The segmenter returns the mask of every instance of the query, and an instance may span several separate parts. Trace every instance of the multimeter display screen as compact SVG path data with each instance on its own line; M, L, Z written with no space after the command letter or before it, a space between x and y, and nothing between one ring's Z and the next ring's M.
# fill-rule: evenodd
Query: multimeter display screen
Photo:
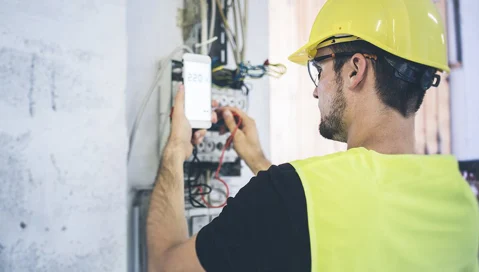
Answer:
M189 120L202 121L211 121L211 68L209 63L205 63L186 61L184 63L184 73L183 77L185 89L185 110L186 116Z

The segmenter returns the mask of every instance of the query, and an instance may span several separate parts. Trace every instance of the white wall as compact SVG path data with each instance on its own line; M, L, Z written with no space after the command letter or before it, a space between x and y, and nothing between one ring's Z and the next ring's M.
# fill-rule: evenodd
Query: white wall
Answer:
M131 187L127 186L126 165L127 135L143 97L152 82L159 61L181 43L181 32L176 26L176 10L183 5L180 0L108 1L33 1L15 2L0 0L0 185L0 271L126 271L127 212ZM128 180L151 182L156 175L158 164L158 133L157 96L153 96L139 130L128 169ZM268 5L265 1L250 1L249 13L251 18L246 58L254 63L262 63L268 56ZM251 96L250 113L257 121L265 153L269 155L269 96L268 79L255 80ZM245 175L238 180L245 183L252 174L245 168Z
M181 30L176 24L177 9L182 7L182 1L176 0L128 0L127 17L128 51L128 66L126 100L128 132L132 129L133 123L144 97L153 83L157 71L159 67L159 62L178 46L182 44ZM128 179L130 184L148 185L155 179L159 163L158 151L159 147L158 139L159 135L158 92L155 90L141 121L131 153L131 157L128 166Z
M250 62L255 65L261 64L270 57L269 52L269 0L249 0L248 16L249 18L248 24L247 43L246 47L245 60ZM253 88L250 90L248 114L255 119L259 134L261 144L266 157L270 158L271 151L270 148L270 96L275 94L270 92L269 78L265 76L261 79L257 80L248 80L247 82L252 83ZM242 180L248 182L252 174L244 164Z
M477 79L479 70L478 68L479 58L479 31L477 31L479 8L479 1L475 0L464 0L460 1L461 23L462 33L463 63L462 68L451 71L451 98L452 120L452 150L459 160L475 160L479 159L479 123L478 119L479 115L479 91Z
M126 157L127 147L124 102L126 63L125 2L108 0L68 1L12 1L0 0L0 250L0 271L126 271Z

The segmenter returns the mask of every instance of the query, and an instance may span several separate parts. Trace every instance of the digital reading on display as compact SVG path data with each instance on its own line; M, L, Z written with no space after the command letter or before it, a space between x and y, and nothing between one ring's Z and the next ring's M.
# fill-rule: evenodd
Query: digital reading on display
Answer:
M207 121L211 119L211 114L210 110L211 106L211 73L210 64L206 63L188 62L185 65L184 81L186 93L185 110L186 115L189 120L203 120Z

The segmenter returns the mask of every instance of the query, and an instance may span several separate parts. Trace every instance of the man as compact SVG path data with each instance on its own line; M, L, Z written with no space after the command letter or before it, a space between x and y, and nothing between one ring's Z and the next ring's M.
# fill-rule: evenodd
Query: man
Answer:
M182 109L184 93L181 89L176 98L170 138L164 153L157 184L152 195L148 225L149 271L389 271L478 271L479 218L477 204L469 188L460 176L456 160L450 156L432 156L414 155L414 116L421 104L426 91L440 82L436 71L448 71L443 25L438 14L430 0L329 0L318 15L312 29L309 42L290 57L293 62L307 64L315 87L313 95L317 99L321 115L319 130L322 137L348 143L348 151L272 167L262 154L254 121L239 109L225 108L219 111L230 131L236 127L233 111L242 118L242 127L233 140L235 149L256 175L234 198L230 198L220 216L200 231L198 235L189 239L184 215L183 176L183 161L192 154L191 129ZM200 141L205 132L196 132L192 143Z

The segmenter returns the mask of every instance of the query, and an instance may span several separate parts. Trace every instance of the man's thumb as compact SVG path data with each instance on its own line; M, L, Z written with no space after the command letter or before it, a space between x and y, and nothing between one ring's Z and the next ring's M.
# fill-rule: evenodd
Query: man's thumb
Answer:
M225 110L223 113L223 118L225 122L225 123L228 128L230 132L234 131L237 125L232 113L230 110Z

